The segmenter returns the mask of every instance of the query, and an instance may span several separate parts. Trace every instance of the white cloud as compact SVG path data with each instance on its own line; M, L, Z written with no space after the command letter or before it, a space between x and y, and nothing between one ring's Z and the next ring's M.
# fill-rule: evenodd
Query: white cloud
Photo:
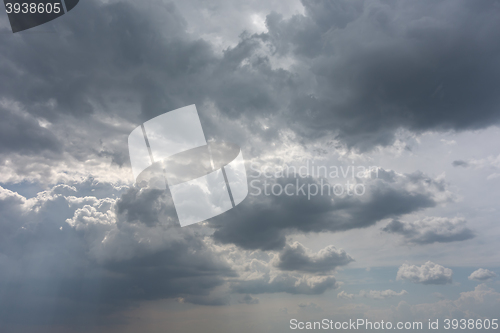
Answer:
M452 282L452 275L453 273L451 269L442 266L434 263L428 260L426 263L420 266L404 264L400 267L397 273L397 280L406 280L410 281L414 283L429 284L446 284Z
M497 274L487 269L480 268L472 273L468 278L469 280L486 281L491 279L497 276Z

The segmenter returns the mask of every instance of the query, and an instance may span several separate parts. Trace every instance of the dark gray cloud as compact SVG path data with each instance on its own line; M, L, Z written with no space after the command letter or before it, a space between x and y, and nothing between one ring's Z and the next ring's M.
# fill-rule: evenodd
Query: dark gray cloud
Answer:
M498 122L498 82L500 50L494 42L499 38L498 8L493 0L476 2L442 0L403 3L354 1L318 2L304 0L305 14L284 19L276 12L267 17L268 32L257 35L243 35L237 46L227 49L221 56L216 54L209 43L186 33L189 23L184 20L174 5L156 1L145 7L129 2L102 3L88 0L78 6L78 16L74 13L45 24L57 33L51 34L2 34L1 41L3 45L1 75L10 79L0 84L1 98L21 103L27 112L57 124L63 121L61 115L71 115L77 119L87 119L92 113L118 115L135 124L172 109L195 103L200 106L209 101L221 111L220 116L239 121L255 135L268 139L276 137L276 133L285 128L293 129L303 141L335 137L348 146L364 149L393 143L395 131L401 127L416 131L482 128ZM283 57L293 58L294 66L284 69L274 66ZM274 131L264 131L256 119L269 118ZM123 156L119 147L107 148L100 153L109 156ZM202 113L202 117L210 126L217 126L209 112ZM107 129L118 136L123 134L110 125ZM117 158L117 163L122 164L124 158Z
M398 234L403 236L405 241L414 244L421 244L444 243L458 241L462 241L474 238L475 234L472 230L466 227L466 220L459 218L447 218L429 217L422 220L414 222L407 222L407 223L396 220L391 221L388 225L383 228L382 230L389 233Z
M58 114L71 114L77 117L82 117L95 111L97 105L106 108L110 95L115 94L115 98L142 96L139 91L155 93L154 89L150 89L156 73L148 71L137 71L141 66L154 67L161 67L175 77L189 66L188 54L199 58L199 53L186 50L194 45L196 52L196 46L187 41L184 31L186 23L176 11L173 5L161 5L159 1L149 20L145 20L145 12L127 2L118 2L103 4L97 1L85 1L78 6L78 15L72 13L71 19L65 17L46 24L46 27L52 27L57 33L44 35L26 33L21 37L2 34L5 51L2 55L11 65L2 67L2 74L11 78L10 82L1 86L3 97L21 101L25 104L28 111L52 119ZM157 28L165 28L168 34L163 36ZM55 100L56 104L51 107L45 104L50 100ZM16 68L23 69L22 73L16 72ZM163 15L163 20L158 20Z
M279 255L279 260L276 266L282 270L291 271L299 271L316 273L327 272L334 270L337 267L346 265L355 260L341 248L337 250L334 246L329 246L321 250L317 253L311 253L301 244L295 241L293 244L284 246L285 247Z
M15 35L2 33L0 37L3 48L1 56L0 74L10 80L0 82L0 98L10 104L16 104L29 115L50 124L50 129L42 128L27 117L23 123L24 129L3 107L0 111L10 125L1 133L12 134L2 139L0 152L13 151L47 157L46 151L57 148L82 162L95 158L102 160L110 159L119 166L128 165L126 138L135 124L176 107L194 103L200 104L207 89L195 88L197 80L187 79L191 75L200 80L206 65L215 59L208 43L190 37L185 31L187 24L176 10L173 4L164 4L158 0L153 6L140 6L125 2L104 3L91 0L80 3L76 12L48 23L42 27L55 32L42 34L36 32L39 28ZM179 83L184 80L186 88L179 87Z
M283 96L280 91L289 86L292 74L282 70L273 70L267 59L258 57L251 60L248 66L241 66L242 61L250 58L260 47L259 41L249 38L242 40L238 46L228 50L221 56L215 54L210 44L187 33L188 25L173 4L155 1L146 6L126 1L107 3L92 0L79 4L77 16L73 12L70 19L65 17L45 24L46 28L55 30L53 34L27 34L19 35L2 34L0 38L5 50L2 54L3 64L0 68L1 76L10 78L8 83L0 83L0 96L7 100L21 103L27 112L48 120L56 126L68 121L87 127L81 120L87 120L94 115L101 117L108 115L117 116L136 124L173 109L192 104L203 105L205 101L214 102L226 117L247 120L249 128L255 125L251 121L255 114L270 114L275 110ZM108 126L109 134L101 130L100 137L108 144L122 134L122 127ZM108 147L101 154L119 156L122 152ZM201 114L210 125L210 117L206 112ZM253 129L264 135L264 131L256 125ZM67 114L75 118L66 118Z
M178 221L177 217L170 193L165 190L141 188L134 187L122 194L122 195L116 203L116 209L117 213L124 216L124 221L131 223L143 223L149 226L155 225L161 222L160 220L177 222Z
M61 151L62 145L56 136L48 129L41 126L34 117L28 114L23 114L21 110L15 110L20 106L11 105L4 107L0 106L0 113L2 116L2 120L0 123L0 153L8 153L27 154L27 155L39 153L50 154L54 156Z
M284 20L278 13L267 16L268 33L264 36L279 54L297 57L302 65L311 71L317 84L302 87L289 106L294 115L289 117L292 127L307 137L317 137L325 133L337 132L339 138L350 147L356 147L362 150L378 145L392 144L395 130L401 127L416 131L483 128L498 123L499 96L496 92L498 84L500 49L495 41L500 37L498 17L500 9L494 0L477 2L461 1L382 2L362 1L303 1L307 15L298 15Z
M452 162L452 165L455 167L468 167L469 165L469 163L465 161L461 160L456 160Z
M432 179L420 173L402 175L391 171L379 170L377 178L365 180L366 193L361 196L333 196L324 191L324 195L311 196L309 201L303 194L288 196L284 194L278 196L272 195L266 196L264 191L258 196L249 195L246 200L235 208L222 215L211 219L210 225L215 228L214 239L223 243L233 243L247 249L280 249L285 246L287 234L294 232L311 232L340 231L368 227L383 219L398 216L434 206L441 201L451 199L446 183L441 180ZM320 180L311 178L295 177L277 178L276 182L284 188L288 183L288 192L296 194L301 186L320 185ZM250 189L251 193L259 193L254 189ZM259 186L263 187L263 179Z

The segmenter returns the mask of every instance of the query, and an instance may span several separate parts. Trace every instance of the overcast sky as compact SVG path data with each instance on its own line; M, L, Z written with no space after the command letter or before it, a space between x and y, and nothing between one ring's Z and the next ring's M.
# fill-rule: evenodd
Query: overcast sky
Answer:
M290 318L306 321L327 318L338 321L362 318L374 321L420 321L469 318L498 319L500 304L500 210L500 0L432 0L240 1L82 0L70 13L43 25L13 35L6 14L0 15L0 331L5 332L290 332ZM234 142L241 147L252 192L238 207L205 222L180 228L169 192L137 188L133 180L126 138L141 123L163 113L195 103L207 138ZM336 178L317 174L281 176L270 172L290 167L311 166L341 169L376 166L371 172ZM322 182L362 184L363 195L300 195L299 188L317 186ZM296 195L265 195L263 182L291 188Z

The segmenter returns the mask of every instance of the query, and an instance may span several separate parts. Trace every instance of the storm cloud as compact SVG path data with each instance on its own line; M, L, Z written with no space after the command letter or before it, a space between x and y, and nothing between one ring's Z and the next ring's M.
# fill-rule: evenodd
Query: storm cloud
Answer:
M297 94L290 105L294 118L290 120L295 129L309 137L316 137L326 132L336 132L339 139L349 146L365 150L377 145L392 144L396 130L401 127L416 131L435 130L462 130L486 127L499 122L498 84L500 49L495 41L500 37L499 23L497 19L500 9L495 1L422 1L418 2L360 1L302 1L307 14L285 19L275 12L267 17L268 33L264 36L278 53L299 58L300 64L311 71L316 84L313 89L310 85Z

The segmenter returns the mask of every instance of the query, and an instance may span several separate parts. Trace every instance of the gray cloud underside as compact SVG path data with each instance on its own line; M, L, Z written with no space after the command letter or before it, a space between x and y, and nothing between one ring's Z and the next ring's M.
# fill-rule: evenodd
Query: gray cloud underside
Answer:
M311 272L329 272L337 267L346 265L354 260L351 256L341 249L338 250L332 246L327 247L316 254L309 253L304 246L297 242L290 245L287 245L279 255L279 260L277 265L281 270Z
M300 195L288 196L264 196L264 192L259 196L250 195L245 201L234 209L222 215L211 219L211 226L216 229L213 236L218 241L225 243L233 243L248 249L280 249L284 247L287 234L294 232L313 232L338 231L368 227L383 219L402 215L435 206L445 198L450 199L446 183L440 180L434 180L421 173L401 175L391 171L379 170L379 178L366 181L366 194L362 196L348 196L340 197L325 195L312 196L309 201L306 197ZM284 186L288 185L289 193L297 193L296 183L298 179L299 187L303 185L320 183L319 179L307 178L277 178L276 182Z
M392 221L385 227L382 230L389 233L398 234L404 237L404 240L410 243L424 245L422 244L443 243L468 240L475 237L474 231L466 227L466 222L464 219L454 218L434 218L430 217L420 221L406 223L396 220Z
M202 235L179 228L168 221L160 226L127 220L125 215L113 215L113 200L86 196L80 197L77 188L59 188L42 193L36 198L27 200L23 197L2 188L0 195L1 221L0 250L2 254L0 280L3 296L0 305L0 321L22 323L60 323L78 325L97 320L105 322L107 314L133 306L140 301L182 297L193 303L217 305L217 300L208 296L214 288L225 283L224 277L235 277L236 273L224 262L220 260L207 248ZM141 216L140 211L133 216Z

